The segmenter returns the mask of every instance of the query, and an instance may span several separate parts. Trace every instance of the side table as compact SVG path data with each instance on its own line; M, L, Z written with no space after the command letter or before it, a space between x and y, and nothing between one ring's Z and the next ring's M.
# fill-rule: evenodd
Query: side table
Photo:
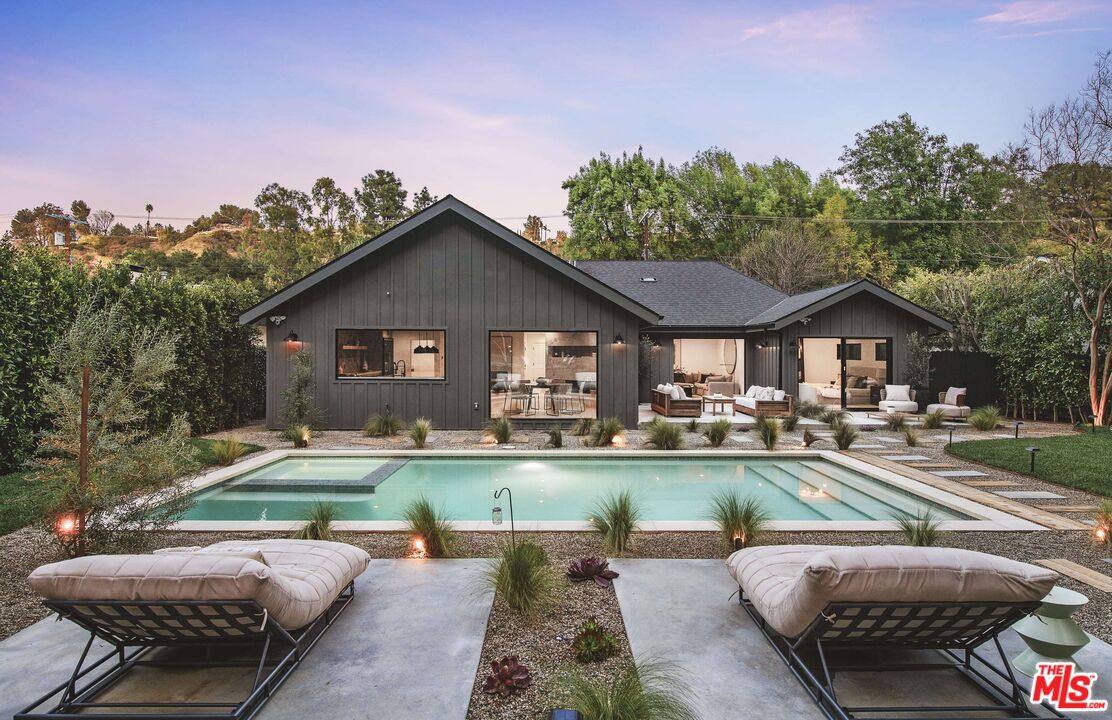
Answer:
M1011 665L1026 676L1035 677L1038 662L1071 661L1074 654L1088 644L1090 639L1070 616L1089 601L1087 597L1075 591L1056 585L1042 600L1042 605L1035 613L1017 622L1013 628L1029 647L1014 658Z

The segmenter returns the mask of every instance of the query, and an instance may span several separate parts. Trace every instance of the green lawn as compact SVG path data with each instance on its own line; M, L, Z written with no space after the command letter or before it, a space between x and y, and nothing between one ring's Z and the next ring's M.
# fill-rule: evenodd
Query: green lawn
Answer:
M1112 497L1112 433L1101 429L1095 434L1086 433L1044 438L995 439L955 443L946 447L952 455L1023 474L1029 475L1030 457L1026 447L1038 447L1035 477L1050 482L1089 491L1103 496Z
M42 481L34 479L32 471L21 471L0 476L0 535L8 533L32 523L44 514L50 505L52 494ZM196 450L196 456L199 463L206 467L216 464L212 448L214 441L205 439L195 438L190 441ZM248 452L254 452L264 449L260 446L245 443Z

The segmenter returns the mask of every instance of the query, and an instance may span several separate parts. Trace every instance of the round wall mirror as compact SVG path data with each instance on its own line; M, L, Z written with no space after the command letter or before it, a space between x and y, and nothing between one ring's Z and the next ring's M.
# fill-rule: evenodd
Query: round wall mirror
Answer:
M732 339L723 340L723 365L726 373L732 376L735 373L737 365L737 341Z

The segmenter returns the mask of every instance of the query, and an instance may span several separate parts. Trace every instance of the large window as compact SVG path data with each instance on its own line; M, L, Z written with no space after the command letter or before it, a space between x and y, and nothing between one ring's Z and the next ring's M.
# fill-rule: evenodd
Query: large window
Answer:
M597 417L598 379L598 338L596 332L547 332L491 331L490 338L489 383L490 387L490 417L506 415L541 419Z
M378 329L338 329L336 333L336 377L341 378L373 379L377 378L398 379L406 378L443 379L446 353L444 330Z

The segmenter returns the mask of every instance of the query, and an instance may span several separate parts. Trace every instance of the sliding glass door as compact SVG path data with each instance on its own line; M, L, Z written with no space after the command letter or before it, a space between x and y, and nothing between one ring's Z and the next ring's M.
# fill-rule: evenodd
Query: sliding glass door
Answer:
M837 337L833 338L800 338L798 362L800 391L799 401L811 401L822 405L861 410L875 409L881 399L881 391L891 380L891 338L867 338Z

